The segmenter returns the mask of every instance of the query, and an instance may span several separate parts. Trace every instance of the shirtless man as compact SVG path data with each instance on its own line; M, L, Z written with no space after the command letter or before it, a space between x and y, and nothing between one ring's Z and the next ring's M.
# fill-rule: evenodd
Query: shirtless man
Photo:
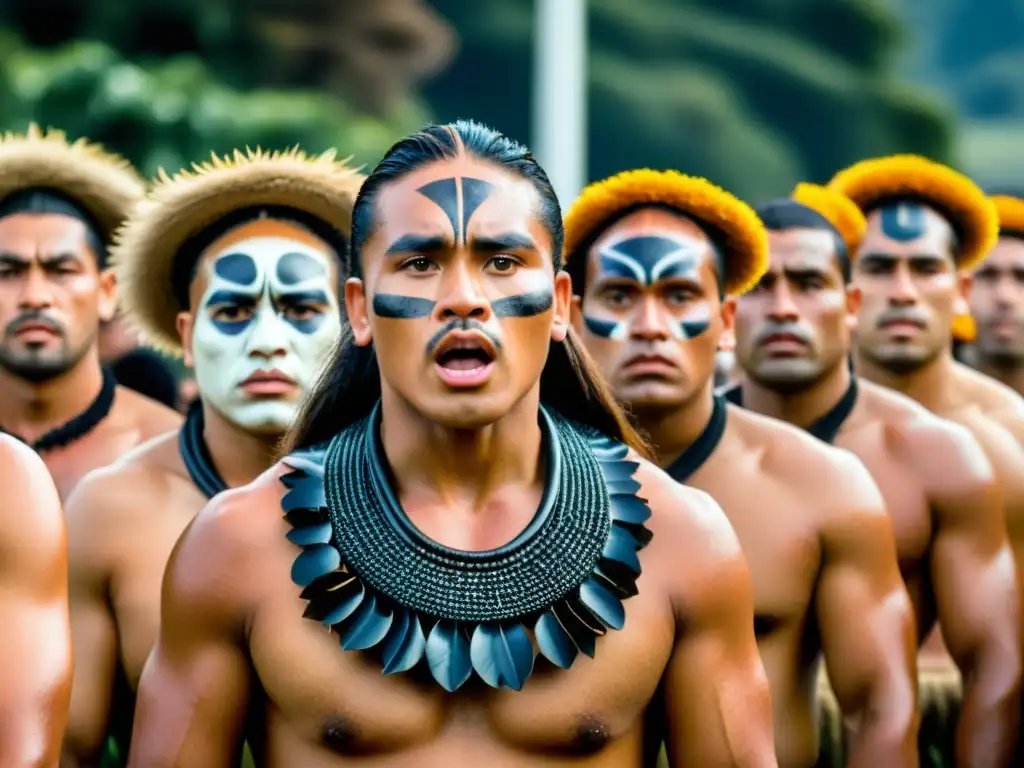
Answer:
M966 308L965 298L971 283L971 272L997 244L999 223L995 207L973 182L948 168L916 156L897 156L861 162L837 174L829 186L853 199L867 216L867 232L854 262L853 281L862 294L855 343L855 363L860 377L911 396L933 413L965 426L975 437L992 463L1005 507L1006 524L1020 582L1024 572L1024 402L1012 389L953 360L951 352L951 319Z
M990 466L978 444L966 429L937 417L907 397L853 377L849 364L854 316L861 302L860 290L850 286L850 252L856 252L859 236L846 234L852 230L863 237L864 221L851 201L825 189L821 204L810 207L790 199L769 202L756 210L769 231L771 265L756 287L737 299L736 339L743 384L728 391L727 398L754 412L787 421L857 456L871 473L884 498L895 532L901 572L914 604L919 642L924 640L938 620L964 680L964 705L956 739L957 765L1004 765L1014 726L1010 695L1019 685L1020 664L1016 598L1010 551L1003 524L1002 509ZM836 215L844 203L861 225L846 228ZM827 209L829 195L841 198Z
M996 206L1000 224L999 240L975 272L969 302L977 331L973 351L977 370L1014 390L1018 395L1024 395L1024 200L1012 196L1001 195L990 198Z
M912 611L897 568L891 530L881 498L865 469L849 455L822 445L798 430L727 405L714 395L715 353L724 330L731 329L734 306L723 303L723 294L740 293L757 280L766 265L766 233L751 208L704 180L675 173L643 170L623 173L586 188L566 217L567 268L576 287L572 322L616 394L655 445L658 463L677 481L711 494L723 507L738 536L751 569L758 645L771 685L777 755L780 766L803 768L815 765L819 754L814 701L816 675L822 655L846 717L856 731L850 766L917 766Z
M158 631L161 578L171 550L184 528L211 497L227 488L247 484L273 464L277 444L292 422L300 399L314 381L320 365L336 345L341 328L339 284L353 204L362 177L341 163L292 155L239 157L207 168L200 175L183 174L159 184L121 232L113 255L126 314L153 342L194 368L201 395L181 429L160 437L111 466L87 475L67 502L70 548L72 625L75 653L75 677L66 749L79 765L96 764L109 729L126 755L137 684Z
M748 568L727 520L710 497L678 485L629 447L641 445L568 328L571 280L560 270L561 212L547 178L525 148L474 122L428 128L394 145L363 186L355 207L346 304L352 328L300 417L288 458L248 487L223 494L200 513L175 548L165 579L160 638L142 676L130 766L181 765L230 766L246 733L261 766L338 766L352 764L530 766L534 765L641 766L648 746L667 736L673 766L774 766L769 692L755 644Z
M67 597L67 568L65 530L60 501L44 463L33 451L11 437L0 435L0 566L0 615L4 620L3 652L0 656L0 766L56 766L68 710L71 681L71 653Z
M84 142L67 143L61 133L44 134L33 125L26 136L8 134L0 140L0 430L19 438L41 453L63 499L89 470L107 465L146 439L176 428L182 421L178 413L116 384L112 373L101 367L97 345L99 322L112 317L116 307L115 278L105 265L111 233L122 222L143 191L143 183L125 161Z

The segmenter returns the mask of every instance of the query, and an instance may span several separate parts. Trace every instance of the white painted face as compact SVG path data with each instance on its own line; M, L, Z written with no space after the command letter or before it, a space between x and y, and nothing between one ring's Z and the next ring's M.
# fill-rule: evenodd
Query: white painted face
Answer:
M230 421L250 433L279 435L288 429L296 414L299 401L312 384L337 341L341 330L340 308L332 272L333 256L309 236L287 237L290 222L262 221L237 229L229 244L214 243L216 250L203 258L207 284L196 310L192 336L192 361L201 398Z

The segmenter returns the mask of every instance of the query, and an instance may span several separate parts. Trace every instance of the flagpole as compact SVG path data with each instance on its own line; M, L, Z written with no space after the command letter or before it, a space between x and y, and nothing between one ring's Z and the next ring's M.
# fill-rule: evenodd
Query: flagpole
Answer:
M532 145L535 155L548 174L564 211L575 200L586 181L587 124L586 118L587 86L586 64L587 47L586 0L535 0L534 71Z

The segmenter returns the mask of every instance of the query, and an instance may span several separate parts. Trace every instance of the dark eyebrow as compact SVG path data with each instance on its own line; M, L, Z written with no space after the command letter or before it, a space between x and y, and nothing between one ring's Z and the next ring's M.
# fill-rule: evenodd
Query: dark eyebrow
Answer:
M211 294L207 301L207 305L228 304L255 304L255 295L225 290L219 290Z
M409 253L436 253L450 247L451 239L444 236L436 235L423 236L425 235L406 234L400 237L387 248L386 255Z
M783 272L788 278L797 279L812 277L823 277L827 275L827 271L821 268L805 266L795 267L784 268Z
M81 258L75 254L71 253L58 253L58 254L41 257L37 259L40 265L44 267L49 267L58 266L66 262L73 262L77 263L81 262ZM31 263L33 259L24 257L13 253L5 252L0 254L0 263L19 266L25 266Z
M22 267L30 263L31 259L26 259L13 253L3 252L0 255L0 264Z
M291 302L303 302L329 304L329 299L326 293L321 290L309 290L305 291L283 292L279 295L281 299Z
M476 236L471 239L470 246L472 250L488 252L498 252L510 250L536 250L536 244L529 236L513 233L506 233L492 236Z

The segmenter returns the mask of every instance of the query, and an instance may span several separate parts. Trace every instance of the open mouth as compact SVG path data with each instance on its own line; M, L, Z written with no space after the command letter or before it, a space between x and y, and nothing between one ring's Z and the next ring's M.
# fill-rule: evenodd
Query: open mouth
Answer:
M455 386L474 386L484 383L493 367L496 356L496 349L486 337L479 333L461 334L453 331L438 346L434 355L436 369L445 383Z

